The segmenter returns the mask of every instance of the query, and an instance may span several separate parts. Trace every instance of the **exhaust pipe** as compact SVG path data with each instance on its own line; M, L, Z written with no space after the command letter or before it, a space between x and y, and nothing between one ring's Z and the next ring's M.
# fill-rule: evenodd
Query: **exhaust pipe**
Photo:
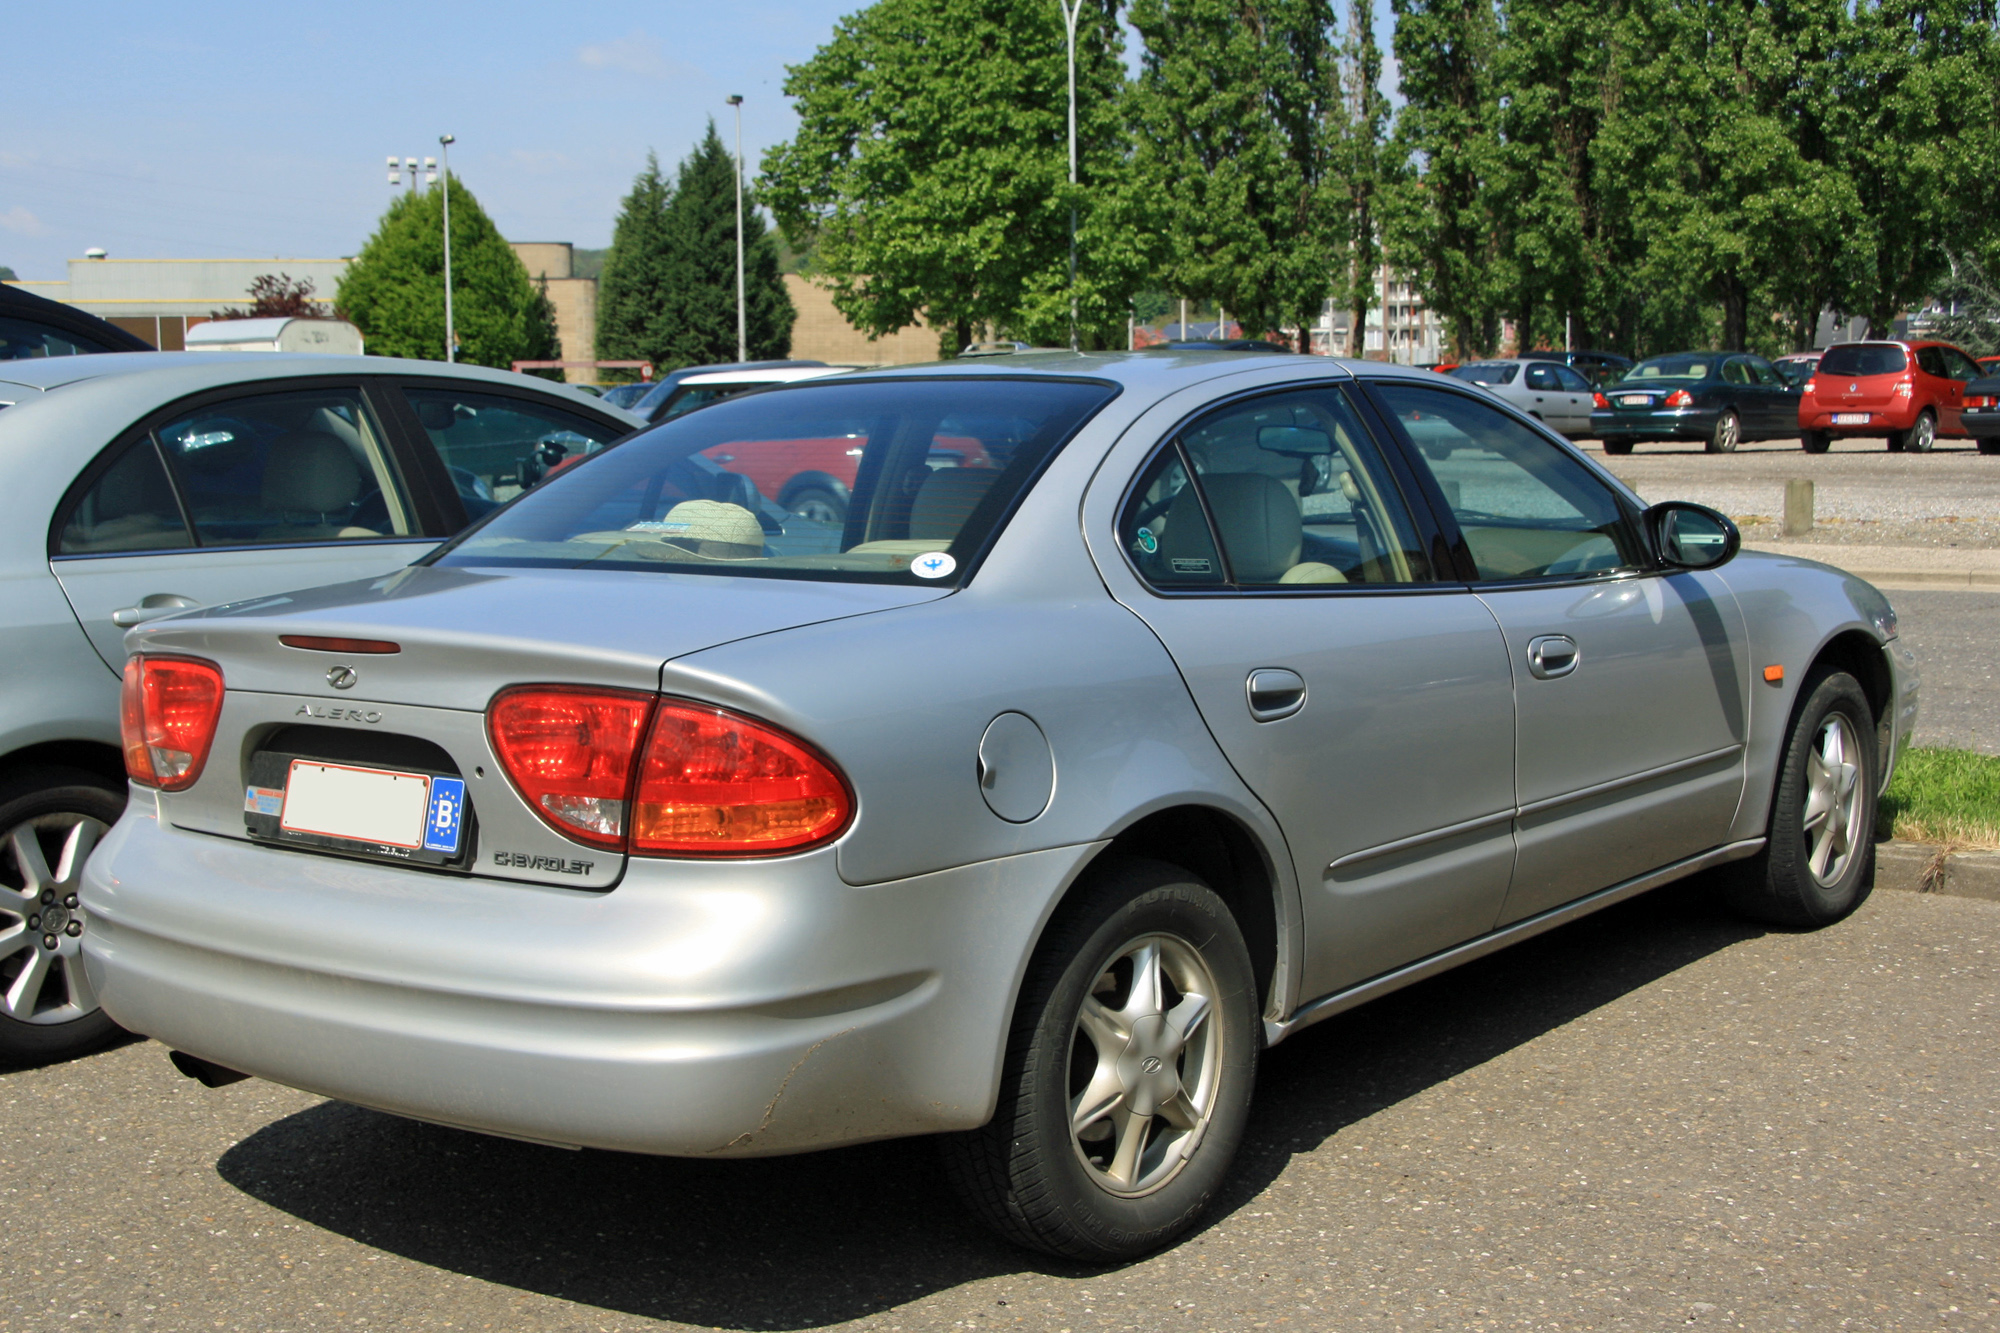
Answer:
M249 1075L181 1051L169 1051L170 1061L179 1072L211 1089L220 1088L247 1079Z

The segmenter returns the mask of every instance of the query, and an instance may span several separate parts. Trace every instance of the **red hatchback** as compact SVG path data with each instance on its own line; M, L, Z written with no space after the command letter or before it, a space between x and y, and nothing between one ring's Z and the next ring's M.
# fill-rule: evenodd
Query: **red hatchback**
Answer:
M1889 451L1928 451L1939 437L1966 438L1962 419L1965 385L1981 375L1980 367L1966 353L1951 344L1929 341L1873 341L1833 345L1827 349L1799 401L1798 418L1802 448L1811 453L1825 453L1834 437L1886 437Z

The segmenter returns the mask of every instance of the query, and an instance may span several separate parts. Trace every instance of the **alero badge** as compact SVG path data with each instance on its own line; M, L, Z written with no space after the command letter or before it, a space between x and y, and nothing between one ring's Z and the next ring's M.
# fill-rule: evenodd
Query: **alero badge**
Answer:
M334 688L343 690L351 688L358 682L358 675L351 667L343 665L330 668L326 674L327 683Z

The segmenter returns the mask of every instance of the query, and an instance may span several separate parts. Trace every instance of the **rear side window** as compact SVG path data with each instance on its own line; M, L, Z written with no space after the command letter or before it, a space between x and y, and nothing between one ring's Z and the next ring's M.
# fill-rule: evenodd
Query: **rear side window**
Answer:
M1548 365L1535 365L1528 368L1526 382L1528 389L1544 391L1560 391L1563 386L1553 367Z
M595 452L627 432L623 426L607 426L584 416L520 398L433 386L406 386L404 392L431 442L439 452L469 519L480 518L559 468Z
M58 545L59 555L82 555L151 550L181 549L193 545L166 471L153 440L148 436L129 447L74 505L62 527Z
M1563 389L1570 392L1587 393L1592 392L1592 386L1583 376L1573 369L1563 366L1553 366L1552 370Z
M1898 344L1842 344L1829 348L1820 360L1819 373L1837 377L1856 377L1898 373L1908 368L1905 349Z

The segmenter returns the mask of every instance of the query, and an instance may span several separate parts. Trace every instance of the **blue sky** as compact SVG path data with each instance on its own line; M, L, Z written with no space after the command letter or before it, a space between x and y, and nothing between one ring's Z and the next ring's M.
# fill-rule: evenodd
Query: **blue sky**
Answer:
M744 152L753 169L764 147L790 136L796 122L781 92L785 66L806 60L861 0L754 0L529 4L515 0L304 3L103 0L86 11L22 0L8 14L8 108L0 144L0 261L28 279L57 279L91 245L120 257L328 257L355 253L389 200L384 157L435 154L439 133L456 134L451 164L511 239L607 245L619 202L651 146L670 167L686 153L713 114L726 137L733 131L725 96L744 94Z

